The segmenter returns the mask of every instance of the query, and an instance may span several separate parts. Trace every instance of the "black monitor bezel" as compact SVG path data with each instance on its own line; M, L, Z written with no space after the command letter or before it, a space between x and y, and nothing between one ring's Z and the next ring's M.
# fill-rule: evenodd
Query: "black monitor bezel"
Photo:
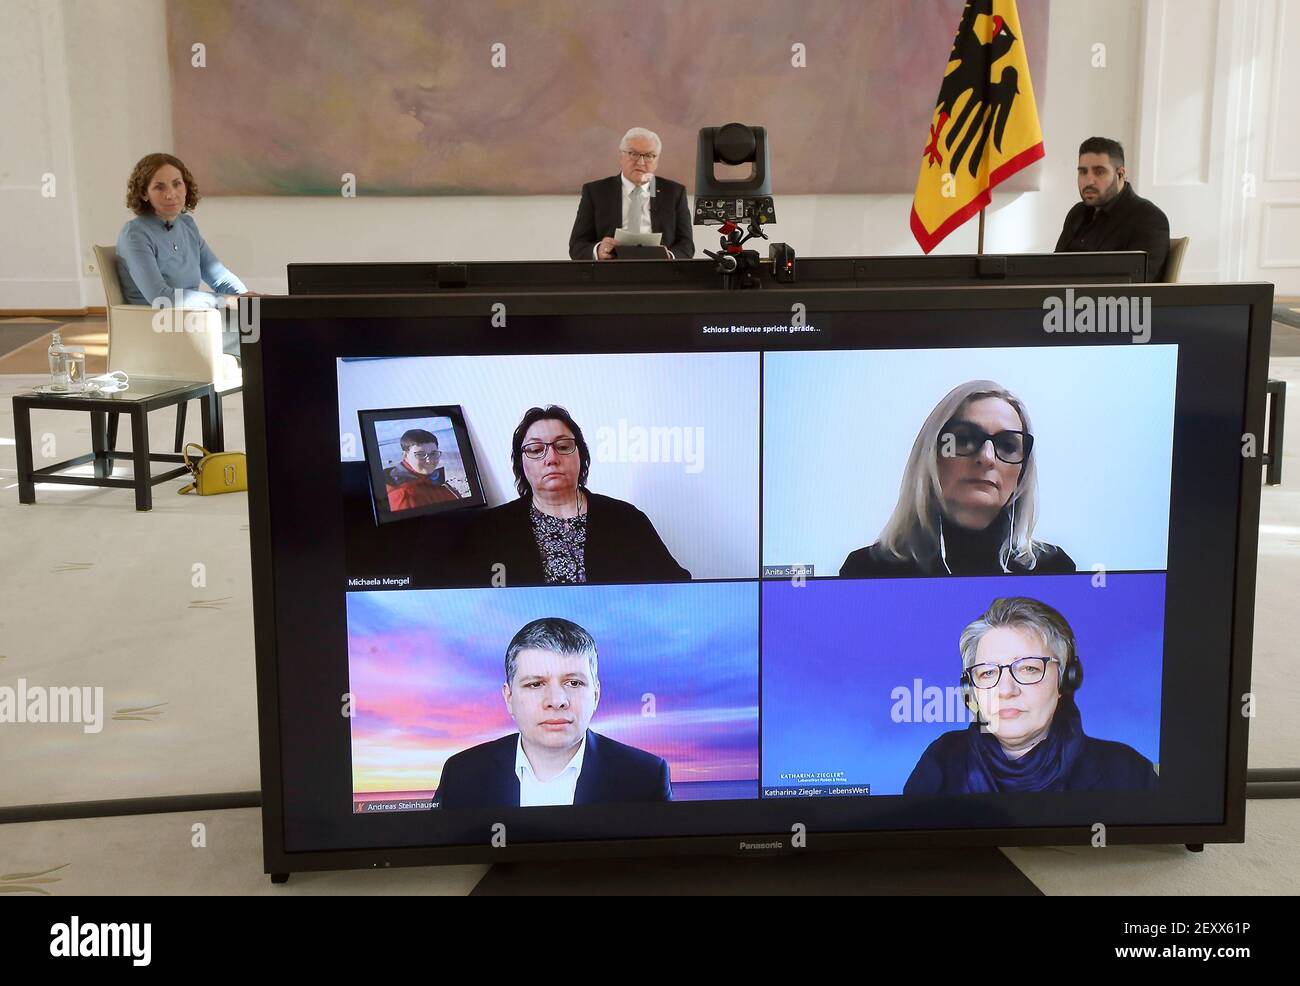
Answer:
M739 853L741 842L783 844L762 853L808 851L788 847L789 831L516 845L351 849L289 853L284 846L274 568L270 547L271 513L261 355L257 344L245 344L243 360L245 428L249 463L249 504L262 789L264 868L267 873L551 859ZM516 315L562 315L788 313L789 295L757 291L659 291L501 294L491 300L481 295L268 297L261 299L260 331L273 331L276 320L363 317L367 319L480 316L489 328L493 304L503 302ZM1230 691L1225 706L1227 745L1223 824L1107 826L1106 844L1181 844L1244 842L1248 722L1233 699L1249 692L1263 459L1242 456L1229 663ZM1249 306L1244 419L1248 433L1263 436L1273 288L1269 283L1216 285L1131 285L1129 296L1150 297L1153 307ZM1095 284L1006 287L936 287L924 289L821 289L814 294L823 310L882 311L1042 308L1044 300L1074 287L1076 297L1097 293ZM1090 844L1095 832L1084 826L818 833L806 847L819 851L883 848L1015 846Z
M384 295L466 294L502 290L564 292L576 290L622 291L673 288L707 290L720 286L720 277L711 259L679 261L627 260L615 263L590 261L375 262L294 263L287 265L288 292L292 297L349 294ZM764 289L790 292L815 287L863 288L977 284L996 286L1025 284L1102 283L1144 283L1147 255L1139 250L1090 253L1005 254L917 256L799 257L796 282L786 284L772 281L766 260L762 261Z

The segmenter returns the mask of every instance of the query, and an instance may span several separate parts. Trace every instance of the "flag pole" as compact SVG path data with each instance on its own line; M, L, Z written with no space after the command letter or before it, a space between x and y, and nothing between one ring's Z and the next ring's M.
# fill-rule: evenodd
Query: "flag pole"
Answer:
M977 254L981 255L984 253L985 225L985 209L981 208L979 213L977 249Z

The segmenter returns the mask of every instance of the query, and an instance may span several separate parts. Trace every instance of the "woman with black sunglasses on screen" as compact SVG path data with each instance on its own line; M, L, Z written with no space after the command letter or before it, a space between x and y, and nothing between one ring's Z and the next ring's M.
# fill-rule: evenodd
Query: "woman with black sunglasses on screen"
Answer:
M678 564L646 515L630 503L588 491L586 484L592 458L581 429L565 408L553 405L528 409L512 437L512 465L519 498L483 513L471 537L476 561L474 583L514 586L519 585L689 581L691 573Z
M1033 453L1034 439L1028 414L1020 400L993 380L974 380L954 388L930 413L916 438L905 469L897 505L875 544L851 552L840 570L841 577L969 576L999 574L1066 574L1076 572L1075 562L1060 548L1032 538L1037 516L1037 471Z

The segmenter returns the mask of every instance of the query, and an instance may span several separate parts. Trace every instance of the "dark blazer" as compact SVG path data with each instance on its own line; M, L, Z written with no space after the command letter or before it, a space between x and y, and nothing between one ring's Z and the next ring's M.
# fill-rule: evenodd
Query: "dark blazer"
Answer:
M1081 752L1064 778L1062 791L1127 790L1154 790L1158 780L1151 762L1127 744L1084 736ZM928 746L906 782L903 793L907 795L967 793L967 759L970 747L966 729L945 732Z
M647 516L630 503L587 491L587 536L584 560L587 583L669 582L691 580L690 572L678 565ZM521 498L484 511L476 519L467 541L470 546L467 585L491 585L496 564L504 565L504 577L507 586L540 585L545 583L543 564L530 521L531 499Z
M1162 278L1170 247L1169 225L1166 215L1150 201L1138 195L1127 182L1123 190L1089 222L1093 208L1079 201L1067 215L1054 252L1093 252L1139 250L1147 253L1146 281L1157 282Z
M602 238L614 236L615 230L622 225L622 195L621 174L584 184L569 244L569 253L572 260L592 260L594 247ZM673 181L655 176L655 192L650 204L651 230L662 234L662 244L669 248L676 259L691 259L695 253L691 215L684 186Z
M588 728L582 769L575 790L574 805L658 802L672 801L669 767L664 759L600 735ZM519 807L520 795L519 782L514 770L519 733L513 733L453 755L445 764L435 798L443 809Z
M949 576L939 556L921 561L913 559L897 559L883 549L878 542L867 547L857 549L849 554L839 572L840 577L859 578L889 578ZM1017 575L1041 575L1072 574L1076 572L1076 564L1062 548L1039 541L1040 554L1034 569L1027 569L1013 558L1008 563L1009 573ZM995 555L990 555L987 570L978 574L999 575L1003 573Z

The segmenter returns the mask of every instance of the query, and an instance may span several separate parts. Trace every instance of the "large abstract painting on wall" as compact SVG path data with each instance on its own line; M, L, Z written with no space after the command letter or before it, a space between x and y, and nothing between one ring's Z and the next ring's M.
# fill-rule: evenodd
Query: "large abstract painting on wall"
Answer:
M339 195L343 173L355 175L358 195L573 194L585 181L617 171L617 141L630 125L656 130L666 143L659 173L692 186L698 128L734 121L766 127L772 144L774 189L778 194L911 192L948 51L965 0L747 0L726 4L684 0L388 0L381 4L287 0L167 0L175 149L201 177L206 195ZM1040 114L1045 114L1048 0L1020 0L1018 5ZM1038 165L1003 186L1007 190L1037 188Z

